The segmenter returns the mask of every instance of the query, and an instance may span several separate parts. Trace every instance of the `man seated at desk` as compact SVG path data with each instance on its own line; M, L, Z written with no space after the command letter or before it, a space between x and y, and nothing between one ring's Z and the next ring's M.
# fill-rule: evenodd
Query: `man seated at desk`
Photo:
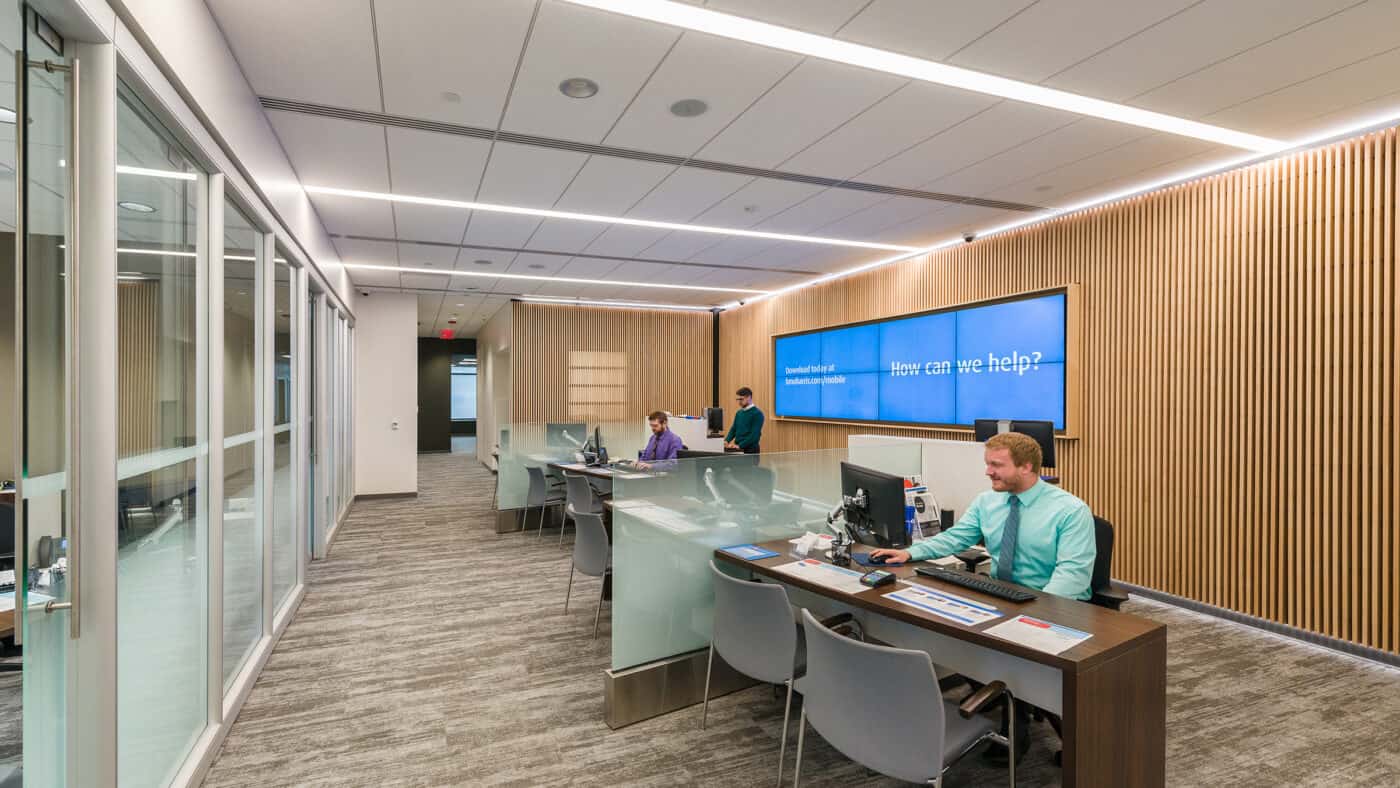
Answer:
M1095 528L1090 508L1079 498L1040 479L1042 455L1036 440L1019 433L1001 433L986 440L984 462L993 489L980 494L954 527L932 538L915 543L907 550L879 549L871 552L902 562L942 557L962 551L982 541L991 557L993 577L1076 600L1088 600L1091 595L1090 583L1096 555ZM1017 705L1017 761L1029 745L1027 709ZM1005 759L1005 748L988 753L993 761Z
M668 428L668 415L661 411L655 411L647 417L652 434L645 449L640 453L637 467L643 470L662 470L674 467L678 453L683 444L681 438Z

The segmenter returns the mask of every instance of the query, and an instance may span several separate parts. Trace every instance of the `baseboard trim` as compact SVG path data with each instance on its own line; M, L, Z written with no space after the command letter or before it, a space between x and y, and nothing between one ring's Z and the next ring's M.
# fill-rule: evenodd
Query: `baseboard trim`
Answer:
M604 722L613 730L703 702L704 698L706 667L710 651L706 648L626 669L604 671ZM713 674L709 687L711 699L754 685L756 681L735 671L716 653Z
M415 498L419 496L416 490L412 492L392 493L364 494L357 494L353 500L373 500L403 498Z
M1400 668L1400 654L1393 653L1320 634L1209 604L1148 588L1115 580L1115 584L1137 595L1213 617L1258 629L1287 638L1395 668Z

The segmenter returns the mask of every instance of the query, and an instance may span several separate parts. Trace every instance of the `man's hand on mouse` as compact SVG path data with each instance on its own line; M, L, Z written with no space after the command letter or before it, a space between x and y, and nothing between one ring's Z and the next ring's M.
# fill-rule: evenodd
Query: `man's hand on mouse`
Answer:
M870 554L873 557L885 557L886 563L908 563L911 559L910 553L906 550L888 549L881 549L872 550Z

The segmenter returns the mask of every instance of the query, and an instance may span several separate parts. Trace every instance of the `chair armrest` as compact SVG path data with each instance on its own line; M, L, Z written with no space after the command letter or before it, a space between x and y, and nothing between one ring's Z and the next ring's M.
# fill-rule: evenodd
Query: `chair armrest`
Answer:
M1089 601L1093 604L1103 607L1119 610L1122 604L1129 600L1129 594L1125 591L1111 584L1099 590L1094 591Z
M993 701L1004 695L1010 695L1004 682L998 680L987 684L962 701L959 707L959 712L963 718L970 718L984 709Z

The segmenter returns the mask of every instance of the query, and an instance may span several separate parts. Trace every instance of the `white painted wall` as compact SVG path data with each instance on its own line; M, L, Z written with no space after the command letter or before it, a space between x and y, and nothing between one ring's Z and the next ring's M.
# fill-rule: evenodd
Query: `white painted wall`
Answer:
M358 300L355 345L355 493L359 495L417 493L417 296L413 294L376 293Z

